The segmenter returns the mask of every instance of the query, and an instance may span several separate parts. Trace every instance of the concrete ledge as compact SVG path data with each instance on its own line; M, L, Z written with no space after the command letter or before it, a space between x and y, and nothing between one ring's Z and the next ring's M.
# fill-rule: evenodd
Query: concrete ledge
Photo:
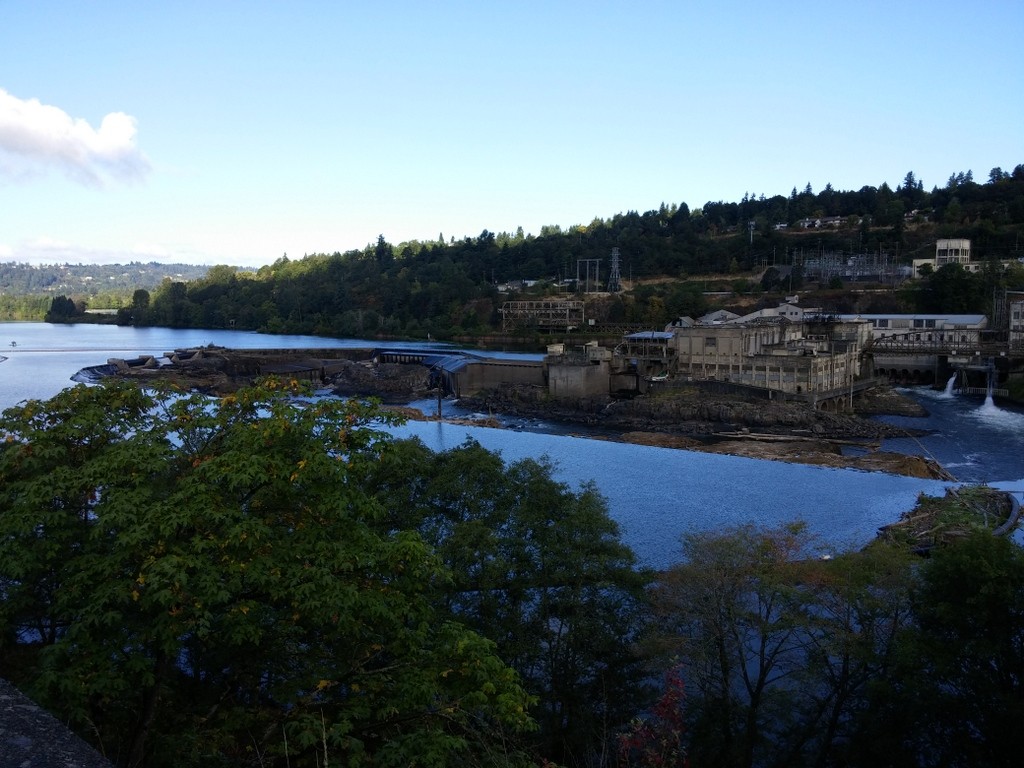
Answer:
M37 705L6 680L0 678L0 768L113 768L111 763L47 712Z

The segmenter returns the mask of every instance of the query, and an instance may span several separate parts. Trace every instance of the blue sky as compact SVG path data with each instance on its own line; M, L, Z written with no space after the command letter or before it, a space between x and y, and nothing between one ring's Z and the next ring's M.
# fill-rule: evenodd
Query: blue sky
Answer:
M63 2L0 1L0 260L39 263L123 263L134 260L260 266L281 257L362 248L382 233L391 243L478 235L482 230L537 233L544 224L571 225L666 204L740 200L744 194L787 194L794 187L853 189L885 182L894 188L910 170L930 189L969 169L981 182L996 165L1008 171L1024 161L1024 8L1020 0L782 3L654 1L376 2Z

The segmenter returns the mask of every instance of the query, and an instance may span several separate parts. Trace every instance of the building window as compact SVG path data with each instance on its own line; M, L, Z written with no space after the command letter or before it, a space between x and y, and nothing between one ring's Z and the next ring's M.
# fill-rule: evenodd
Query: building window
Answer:
M717 348L717 339L713 337L705 337L705 348Z

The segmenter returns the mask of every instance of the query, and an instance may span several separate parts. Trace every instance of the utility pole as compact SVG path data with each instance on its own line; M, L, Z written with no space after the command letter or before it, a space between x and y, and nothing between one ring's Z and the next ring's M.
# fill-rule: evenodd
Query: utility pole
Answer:
M436 374L437 398L437 420L442 422L442 402L443 388L442 384L443 378L443 369L439 363L435 367Z

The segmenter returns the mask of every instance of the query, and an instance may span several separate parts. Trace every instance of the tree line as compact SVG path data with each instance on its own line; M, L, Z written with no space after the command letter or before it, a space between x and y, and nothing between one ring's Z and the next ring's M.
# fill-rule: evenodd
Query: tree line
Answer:
M0 320L40 320L53 309L51 304L54 299L69 300L79 309L78 316L88 307L110 309L118 309L127 305L134 290L141 289L152 290L158 288L165 278L186 281L200 278L208 271L206 266L133 262L128 264L64 264L38 265L16 262L0 262ZM52 321L63 322L75 312L63 318L58 311Z
M172 264L132 262L128 264L51 264L36 265L19 262L0 262L0 293L11 296L28 295L54 295L60 293L77 297L94 297L101 294L129 295L137 288L155 289L166 279L190 280L202 277L206 273L207 267L187 264Z
M911 171L894 191L885 184L852 192L835 191L830 185L816 194L808 187L787 197L746 196L740 203L707 202L700 210L672 204L640 214L633 211L570 228L545 227L539 236L483 231L477 238L389 243L383 235L363 250L307 255L295 261L286 256L250 274L225 266L213 267L201 280L168 282L120 311L120 322L158 326L229 328L314 335L436 337L469 336L501 328L500 304L523 293L522 279L540 280L530 295L566 295L576 277L580 259L600 259L602 281L608 278L612 248L620 250L622 279L672 278L667 282L612 296L592 307L597 322L664 324L681 315L699 316L708 305L696 275L731 275L725 286L744 292L778 289L779 284L765 286L747 277L765 263L784 263L794 250L806 248L847 252L899 251L908 257L933 250L936 237L969 237L978 260L1010 257L1016 251L1024 224L1024 165L1008 173L993 168L986 183L976 183L970 173L953 174L946 186L927 192ZM807 216L842 216L842 226L802 231L798 223Z
M818 766L1017 765L1016 725L1024 713L1024 554L1013 541L970 530L924 560L896 539L829 557L801 523L680 535L680 563L660 573L644 568L624 542L595 487L567 488L546 460L507 461L473 442L435 454L418 441L393 438L384 428L397 418L370 402L308 399L298 383L271 379L221 398L142 390L125 381L69 388L47 402L31 401L4 411L0 461L0 671L121 766L520 765L609 766Z
M894 190L885 185L844 192L827 187L816 193L810 188L768 198L748 193L739 203L709 202L697 210L672 203L641 214L632 211L570 227L545 226L538 235L483 232L475 238L389 243L382 235L365 249L282 259L255 271L218 265L191 279L170 276L157 285L138 282L133 291L99 296L69 289L52 294L48 310L42 302L26 302L16 288L0 296L0 315L13 319L46 318L54 322L83 321L85 308L105 304L118 309L119 324L245 329L263 332L358 337L452 338L492 333L501 326L500 305L509 298L573 295L580 260L598 260L600 283L608 281L612 248L620 252L620 274L633 289L588 304L588 316L599 323L629 323L660 327L682 315L698 316L708 309L706 276L714 276L714 289L741 294L770 294L764 301L773 302L781 292L805 289L798 266L784 280L767 264L794 264L797 253L826 252L874 253L880 250L909 259L933 251L936 237L969 237L976 260L993 262L1019 255L1024 219L1024 165L1009 172L994 167L985 183L976 183L970 171L952 174L945 186L927 191L911 171ZM968 289L955 294L962 311L989 312L993 288L1006 287L1004 277L994 271L991 275L954 277ZM927 290L895 295L900 311L953 311L934 304L935 291ZM832 216L840 225L805 229L801 221ZM522 280L538 283L527 289Z

